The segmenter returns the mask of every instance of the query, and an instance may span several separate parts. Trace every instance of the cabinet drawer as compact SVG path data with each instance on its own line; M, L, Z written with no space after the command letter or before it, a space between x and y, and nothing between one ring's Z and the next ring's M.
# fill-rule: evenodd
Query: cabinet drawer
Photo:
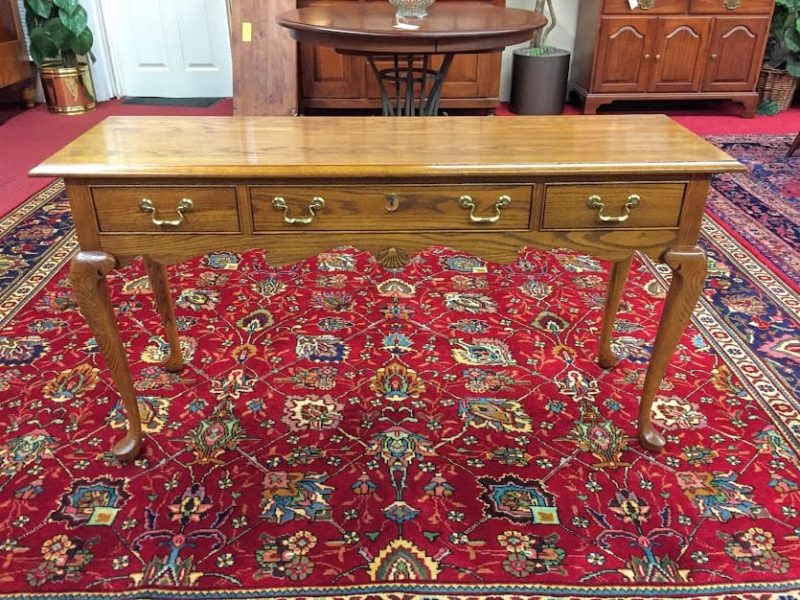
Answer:
M200 187L182 186L146 187L132 186L98 187L90 188L100 231L120 233L145 232L175 233L204 232L236 233L240 231L235 186ZM154 211L140 206L144 200L148 200ZM183 202L183 209L179 212L179 207ZM168 222L161 225L155 221Z
M604 0L603 12L606 14L653 14L676 13L684 13L687 8L689 0L639 0L637 9L631 10L628 0Z
M690 0L690 10L692 13L709 14L761 14L770 15L774 4L774 0Z
M252 187L250 193L255 231L268 232L293 230L340 231L407 231L454 230L481 228L496 230L529 229L532 188L524 185L514 186L477 185L451 186L412 186L388 185L382 186L312 187L294 186ZM470 208L461 206L459 199L467 195L474 204L473 214L480 222L473 221ZM494 207L499 203L508 204L498 210ZM314 201L319 208L309 208Z
M684 183L626 182L620 183L577 184L550 184L546 185L542 225L542 230L608 229L674 228L678 226L685 189ZM626 203L630 206L627 219L621 221L615 220L626 215ZM591 198L595 207L588 206ZM604 220L600 217L609 218L613 220ZM638 202L632 196L638 197Z

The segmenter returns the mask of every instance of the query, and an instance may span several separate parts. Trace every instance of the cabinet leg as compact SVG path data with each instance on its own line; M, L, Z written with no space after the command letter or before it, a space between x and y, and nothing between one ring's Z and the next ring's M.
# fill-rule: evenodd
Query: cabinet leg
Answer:
M597 110L599 107L610 103L611 101L604 98L588 95L586 95L584 99L583 114L588 115L593 115L597 114Z
M794 140L791 144L786 156L788 158L793 156L800 146L800 133L798 133Z
M80 310L90 327L110 371L117 390L121 396L128 423L128 430L124 437L115 444L112 451L117 458L122 461L133 459L138 455L142 442L141 420L130 370L109 296L105 277L107 273L116 267L117 263L113 256L103 252L81 252L72 260L71 271L71 278L74 294Z
M22 88L22 97L25 107L29 109L35 107L35 90L33 86L29 85Z
M741 116L744 118L753 118L755 117L759 99L757 96L753 96L740 99L739 100L743 108Z
M145 256L144 260L154 298L155 304L164 324L166 336L170 349L170 353L164 364L167 371L174 372L180 371L184 365L179 336L175 319L173 302L171 298L167 271L164 265L156 262Z
M611 344L615 318L618 310L620 298L628 275L633 256L613 263L606 299L601 330L598 360L599 365L605 369L611 368L619 362L619 357L611 350Z
M647 371L640 403L638 423L638 433L640 442L647 450L658 451L665 445L665 438L651 425L651 406L678 342L689 320L703 287L707 269L705 252L697 246L679 246L666 251L662 260L672 269L672 279L666 298L653 350Z

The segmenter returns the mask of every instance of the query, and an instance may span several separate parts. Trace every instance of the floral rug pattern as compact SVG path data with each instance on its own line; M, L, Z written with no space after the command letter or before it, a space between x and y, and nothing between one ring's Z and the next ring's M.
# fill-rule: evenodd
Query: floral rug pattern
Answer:
M259 252L210 254L169 269L187 367L177 375L160 368L167 349L140 261L110 277L147 433L141 458L122 466L107 452L126 424L96 345L72 298L64 264L75 246L62 189L54 185L3 221L0 282L0 597L207 598L508 598L585 597L796 598L800 583L800 412L798 404L798 294L787 279L795 240L781 232L784 250L758 229L791 232L792 210L773 215L778 200L796 208L798 199L779 153L783 138L760 136L764 144L748 142L752 181L717 178L702 239L711 267L705 293L676 353L655 405L655 423L665 432L669 445L661 455L644 451L635 439L635 411L669 271L637 258L622 300L614 345L623 362L605 371L595 361L608 265L575 253L522 251L514 265L489 264L451 249L429 248L402 270L384 270L367 254L351 248L336 249L290 267L272 268ZM751 219L747 226L726 217L732 189ZM728 150L745 148L743 140L716 141Z

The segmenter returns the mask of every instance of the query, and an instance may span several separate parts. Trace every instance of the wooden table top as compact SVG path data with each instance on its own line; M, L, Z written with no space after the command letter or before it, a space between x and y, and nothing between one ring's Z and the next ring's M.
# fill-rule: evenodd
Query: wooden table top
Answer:
M547 19L539 13L476 2L438 2L428 8L428 16L421 20L418 29L396 28L395 7L386 2L367 2L367 3L312 6L282 13L276 18L279 24L290 29L293 37L303 42L329 46L348 51L438 53L445 52L471 52L495 50L530 39L534 31L546 25Z
M256 178L287 178L428 177L432 178L518 175L527 178L544 175L612 174L707 173L744 170L745 166L664 115L604 115L600 116L466 117L423 117L405 120L391 117L109 117L32 170L30 175L45 176L137 178L141 177Z

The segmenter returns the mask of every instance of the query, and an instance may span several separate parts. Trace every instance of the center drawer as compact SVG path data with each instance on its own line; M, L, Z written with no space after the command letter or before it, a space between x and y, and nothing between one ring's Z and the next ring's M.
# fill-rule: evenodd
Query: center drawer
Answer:
M387 185L377 186L312 187L308 186L258 186L249 188L255 232L318 231L412 231L482 229L503 230L529 229L532 192L531 185L452 185L444 186Z
M690 12L694 13L703 14L715 13L716 14L756 14L769 15L774 5L774 0L691 0L690 7Z

